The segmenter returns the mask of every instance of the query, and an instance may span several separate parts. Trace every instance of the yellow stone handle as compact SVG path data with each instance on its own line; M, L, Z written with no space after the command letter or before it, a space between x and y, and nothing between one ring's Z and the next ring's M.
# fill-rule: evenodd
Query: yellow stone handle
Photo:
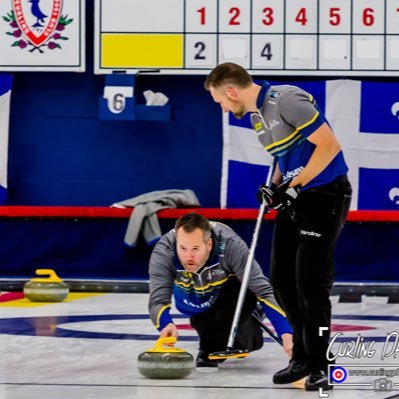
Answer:
M182 349L176 348L172 346L171 346L164 347L164 345L168 345L173 344L173 346L176 342L178 338L171 336L170 337L166 337L160 338L156 341L154 347L146 351L147 352L168 352L179 353L186 352Z
M35 271L36 275L45 275L49 276L46 278L35 278L31 279L31 281L38 282L62 282L62 281L58 276L54 270L50 269L38 269Z
M162 348L164 344L165 345L169 345L171 344L173 345L177 342L177 338L173 336L168 336L170 337L166 337L160 338L158 339L155 344L155 348Z

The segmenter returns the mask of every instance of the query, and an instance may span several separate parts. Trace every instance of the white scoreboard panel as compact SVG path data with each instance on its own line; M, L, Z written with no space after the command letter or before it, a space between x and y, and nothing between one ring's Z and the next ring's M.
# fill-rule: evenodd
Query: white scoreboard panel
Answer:
M240 64L255 74L288 75L337 75L399 76L399 0L95 0L95 73L110 73L117 71L157 70L168 73L206 73L219 63L230 61Z

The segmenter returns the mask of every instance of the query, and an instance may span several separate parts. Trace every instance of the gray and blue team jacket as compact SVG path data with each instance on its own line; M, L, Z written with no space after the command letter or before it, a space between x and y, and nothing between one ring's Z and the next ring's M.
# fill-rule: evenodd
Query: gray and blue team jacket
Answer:
M234 276L242 280L248 253L248 248L244 241L229 227L221 223L211 222L212 231L213 247L209 258L205 265L197 272L193 273L186 271L180 263L176 254L176 239L175 230L170 231L162 237L155 247L152 253L149 266L150 286L149 309L151 320L160 332L167 324L173 322L170 312L172 297L173 295L176 308L182 313L189 316L203 312L211 308L227 280ZM293 333L283 311L276 302L269 280L264 275L258 263L254 260L252 266L248 287L257 297L265 313L279 336L285 333Z
M271 86L268 82L264 81L257 99L257 112L251 113L250 118L252 126L265 150L278 159L278 165L283 177L283 182L290 180L299 174L307 164L316 146L306 139L325 123L329 124L324 115L318 107L312 95L295 86L287 85L281 85ZM348 169L341 150L325 169L301 189L303 190L329 183L338 177L346 174Z

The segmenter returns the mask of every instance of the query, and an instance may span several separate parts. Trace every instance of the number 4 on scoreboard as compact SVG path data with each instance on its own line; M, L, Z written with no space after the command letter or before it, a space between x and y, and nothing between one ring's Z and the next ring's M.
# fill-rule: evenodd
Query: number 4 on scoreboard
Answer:
M261 52L261 57L264 57L268 60L266 61L270 61L272 60L272 56L271 43L269 42L267 43L266 43Z
M284 35L254 35L252 43L252 61L251 65L253 69L282 69L284 65Z
M307 21L306 12L306 8L300 8L300 9L297 14L295 20L297 22L304 26L306 25L308 20Z

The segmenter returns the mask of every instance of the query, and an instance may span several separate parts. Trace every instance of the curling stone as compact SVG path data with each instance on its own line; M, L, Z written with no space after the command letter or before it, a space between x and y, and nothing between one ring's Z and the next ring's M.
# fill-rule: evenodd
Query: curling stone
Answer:
M169 344L174 344L176 341L176 337L166 337L157 340L154 347L140 354L138 358L138 371L145 377L153 379L179 379L188 376L192 371L194 367L194 360L191 354L182 349L171 347L172 346L165 347L162 345Z
M49 277L43 278L34 278L27 282L24 286L23 290L25 297L29 300L33 302L61 302L67 297L69 293L69 289L68 285L64 283L52 269L36 269L36 275L46 275Z

